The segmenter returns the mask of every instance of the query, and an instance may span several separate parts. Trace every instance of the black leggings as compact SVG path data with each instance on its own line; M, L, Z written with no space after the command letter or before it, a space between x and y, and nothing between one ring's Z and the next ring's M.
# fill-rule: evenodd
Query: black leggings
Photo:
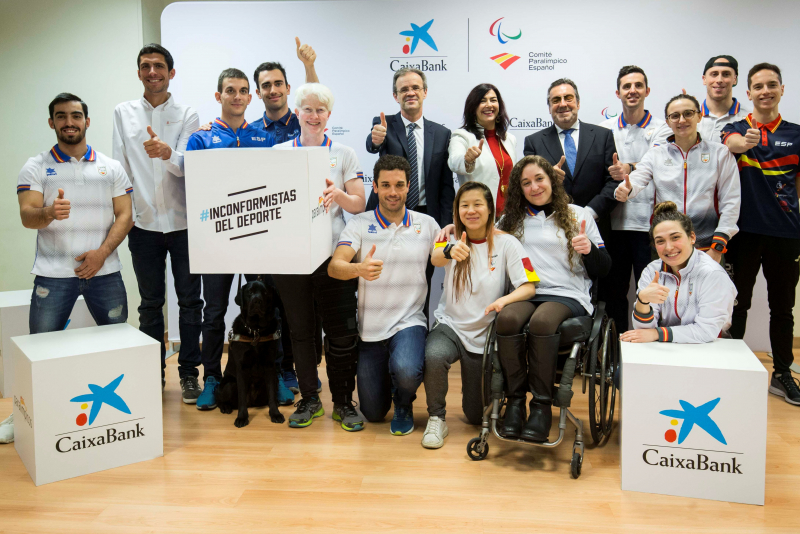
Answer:
M504 307L497 319L497 335L508 336L522 333L525 323L529 324L530 334L538 336L547 336L555 334L561 323L574 315L566 305L556 302L545 302L535 303L528 301L511 303Z

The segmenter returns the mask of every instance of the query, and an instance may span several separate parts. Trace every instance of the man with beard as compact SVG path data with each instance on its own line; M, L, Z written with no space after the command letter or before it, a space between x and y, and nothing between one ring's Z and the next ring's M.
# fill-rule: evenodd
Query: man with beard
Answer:
M178 357L178 371L184 400L194 400L201 394L197 380L200 359L199 339L201 331L203 302L200 297L201 276L190 273L189 262L184 167L184 154L189 137L198 129L199 119L197 112L189 106L177 104L168 90L170 81L175 75L174 62L169 51L157 44L150 44L141 49L137 58L138 76L144 87L144 95L139 99L119 104L114 111L112 146L112 155L123 167L136 187L133 199L136 208L135 225L129 234L128 243L141 297L139 312L140 330L161 343L162 388L164 384L165 354L163 310L166 292L166 258L169 253L179 308L180 351Z
M120 272L121 266L116 249L132 227L131 184L121 164L86 145L85 133L90 124L87 105L76 95L61 92L49 105L49 125L56 133L58 144L28 160L19 173L17 188L21 219L24 227L38 230L36 257L32 272L35 276L29 319L30 334L64 329L75 302L81 294L98 325L124 323L127 319L127 296Z

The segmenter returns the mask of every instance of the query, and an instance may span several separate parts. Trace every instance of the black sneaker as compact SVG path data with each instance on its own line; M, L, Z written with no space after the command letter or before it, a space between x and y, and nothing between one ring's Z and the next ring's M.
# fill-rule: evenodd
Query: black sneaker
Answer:
M182 399L185 404L196 404L197 400L201 394L202 391L199 385L197 377L188 376L180 380L182 392Z
M781 374L773 373L769 389L769 393L782 397L788 403L795 405L800 405L800 387L797 386L800 381L792 375L791 371L787 371Z

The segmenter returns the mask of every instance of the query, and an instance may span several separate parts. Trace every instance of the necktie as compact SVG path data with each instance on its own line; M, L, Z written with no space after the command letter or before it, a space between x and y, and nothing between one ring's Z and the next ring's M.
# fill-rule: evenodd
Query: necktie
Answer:
M409 181L409 190L407 195L406 206L410 210L416 207L419 200L418 173L417 158L417 151L416 140L414 132L417 124L411 123L408 126L407 140L408 146L408 161L411 168L411 173Z
M573 139L570 134L576 130L572 129L568 129L563 131L565 136L564 141L564 150L565 154L566 162L569 168L570 172L574 177L574 170L577 156L577 152L575 144Z

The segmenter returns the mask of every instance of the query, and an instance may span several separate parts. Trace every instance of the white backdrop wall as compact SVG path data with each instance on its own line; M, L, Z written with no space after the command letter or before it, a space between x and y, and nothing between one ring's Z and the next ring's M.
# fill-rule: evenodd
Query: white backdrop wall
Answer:
M214 98L218 73L228 67L238 67L250 75L262 61L281 61L294 88L303 83L303 70L295 52L294 36L312 45L318 53L317 69L321 82L330 87L337 99L328 126L328 136L357 150L367 183L371 181L375 156L365 152L365 141L374 115L399 111L390 91L393 71L406 64L427 70L429 90L424 116L453 129L460 126L465 96L477 83L490 82L498 86L505 100L521 156L523 138L550 124L545 94L550 81L567 76L577 83L581 97L580 119L594 124L622 112L615 94L617 72L622 65L637 64L646 70L652 91L645 107L661 118L665 102L684 88L701 101L705 93L701 77L705 61L714 54L732 54L739 60L741 81L733 93L749 109L745 77L750 66L764 60L785 67L784 82L789 89L780 107L785 118L796 123L800 119L796 91L800 84L794 53L800 43L794 24L800 14L800 3L769 1L759 3L757 9L781 15L758 20L752 2L637 2L576 0L567 8L553 3L509 1L496 8L475 0L430 2L325 1L321 2L188 2L169 5L162 14L162 42L177 59L178 74L171 84L171 91L179 101L198 108L202 121L210 121L220 113ZM748 341L755 350L769 349L765 283L760 279L750 318ZM431 22L428 33L436 49L420 40L413 51L403 47L414 43L399 33ZM763 44L775 39L775 46L748 46L749 39L737 39L745 27ZM265 111L255 95L246 117L252 122ZM493 59L501 54L519 58L503 66ZM263 23L264 33L252 31L257 20ZM170 324L177 326L177 309L170 313Z

